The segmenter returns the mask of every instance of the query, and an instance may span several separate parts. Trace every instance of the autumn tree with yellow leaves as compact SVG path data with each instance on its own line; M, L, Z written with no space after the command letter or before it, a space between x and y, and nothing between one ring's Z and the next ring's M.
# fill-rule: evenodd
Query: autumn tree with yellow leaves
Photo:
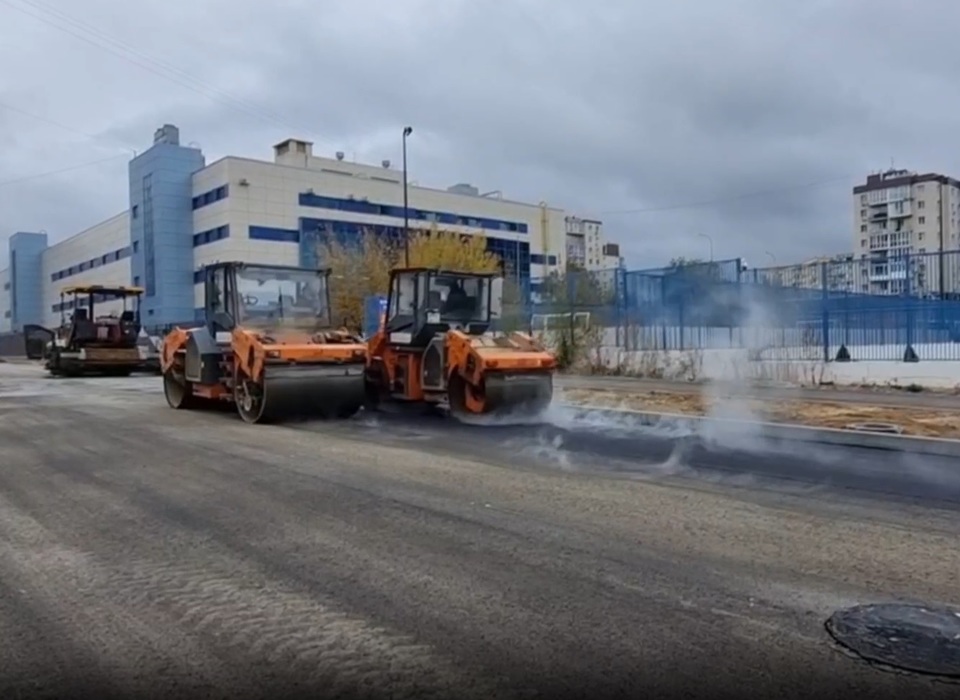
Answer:
M359 327L363 320L365 299L373 295L386 295L388 291L390 270L405 266L403 241L389 241L368 229L345 243L330 235L319 247L318 253L323 266L331 269L331 302L335 315L334 322L342 322L351 327ZM409 240L409 267L437 268L462 272L497 273L502 268L500 258L487 250L487 239L480 235L468 235L440 230L411 230ZM519 305L519 292L515 285L504 284L504 306Z

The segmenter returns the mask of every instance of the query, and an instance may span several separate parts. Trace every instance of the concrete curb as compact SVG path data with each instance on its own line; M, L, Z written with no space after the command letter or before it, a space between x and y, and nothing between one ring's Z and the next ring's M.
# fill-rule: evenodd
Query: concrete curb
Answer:
M611 419L622 421L628 419L641 425L653 427L686 428L696 435L708 435L712 427L732 436L740 434L767 440L823 444L840 447L866 448L960 459L960 440L898 435L894 434L861 432L851 430L811 427L799 425L703 417L679 414L659 413L625 409L614 409L587 405L562 403L561 406L576 413L609 415Z

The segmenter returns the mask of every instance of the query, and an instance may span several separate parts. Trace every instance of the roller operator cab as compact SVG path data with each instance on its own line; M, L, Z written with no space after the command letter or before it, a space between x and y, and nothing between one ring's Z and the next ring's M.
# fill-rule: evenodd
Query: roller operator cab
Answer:
M219 404L234 407L245 421L255 423L297 417L349 417L361 409L364 401L364 374L366 346L358 335L333 327L329 291L330 270L227 262L204 267L205 324L192 328L176 328L164 338L160 360L166 398L172 408L199 408Z
M372 407L391 401L444 405L458 419L483 414L537 414L552 401L553 377L557 366L555 357L528 334L496 332L494 327L501 316L503 278L493 274L455 272L421 268L392 270L385 318L382 328L369 340L367 358L367 402Z
M142 367L143 359L138 343L140 328L140 301L144 290L137 287L92 285L65 287L60 296L61 323L58 329L52 331L31 325L27 334L30 339L48 337L42 356L46 369L54 376L75 376L85 374L127 375Z

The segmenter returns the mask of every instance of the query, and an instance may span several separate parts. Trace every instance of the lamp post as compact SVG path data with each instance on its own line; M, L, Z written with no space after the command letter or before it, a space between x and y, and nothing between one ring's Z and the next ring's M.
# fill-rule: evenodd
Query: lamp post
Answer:
M414 131L410 125L403 128L402 137L402 156L403 178L403 200L404 222L404 246L405 266L410 267L409 250L409 220L408 197L407 158L407 137Z

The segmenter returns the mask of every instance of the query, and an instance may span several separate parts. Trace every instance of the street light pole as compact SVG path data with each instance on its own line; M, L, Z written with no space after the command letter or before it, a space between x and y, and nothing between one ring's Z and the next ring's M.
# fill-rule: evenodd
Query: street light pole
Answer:
M407 138L413 131L412 127L407 126L403 129L402 144L403 189L404 230L404 245L405 267L409 268L410 264L409 253L409 220L408 197L407 158Z

